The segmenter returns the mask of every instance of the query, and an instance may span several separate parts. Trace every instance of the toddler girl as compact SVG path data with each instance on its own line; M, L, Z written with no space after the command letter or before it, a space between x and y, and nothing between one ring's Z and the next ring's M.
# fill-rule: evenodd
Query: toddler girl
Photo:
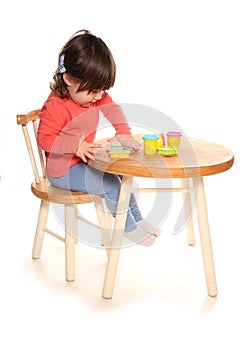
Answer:
M106 91L113 87L116 73L116 66L112 55L108 47L103 41L86 30L82 30L75 33L59 52L58 67L53 76L53 81L50 85L51 93L41 109L38 133L38 144L46 152L46 163L47 177L53 186L67 190L85 192L104 196L107 207L115 218L121 182L121 177L94 169L88 163L95 155L103 145L94 142L99 120L99 111L103 114L115 129L116 133L115 137L122 145L133 148L137 152L140 145L131 135L131 130L121 108L111 98ZM124 236L137 243L147 246L151 245L160 232L149 223L143 219L137 204L134 194L131 195Z

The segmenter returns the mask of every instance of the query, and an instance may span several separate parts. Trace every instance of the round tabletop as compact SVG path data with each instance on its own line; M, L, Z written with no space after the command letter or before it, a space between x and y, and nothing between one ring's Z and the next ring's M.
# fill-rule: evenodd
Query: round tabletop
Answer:
M97 169L105 172L127 176L162 178L184 178L206 176L220 173L230 169L234 161L234 155L230 150L218 144L194 138L182 138L180 149L178 155L172 156L164 156L157 153L154 155L144 155L143 147L137 152L130 154L129 158L123 159L111 159L107 147L103 147L100 152L97 153L95 160L90 161L89 165ZM142 135L134 135L135 138L142 141ZM102 144L107 144L107 140L101 140Z

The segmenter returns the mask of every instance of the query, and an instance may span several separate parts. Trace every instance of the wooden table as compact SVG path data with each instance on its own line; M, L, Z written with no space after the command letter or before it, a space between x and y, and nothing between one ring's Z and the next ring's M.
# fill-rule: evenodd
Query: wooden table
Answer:
M177 188L168 188L167 191L181 191L184 196L184 208L186 216L191 214L191 194L196 195L196 208L204 268L208 295L213 297L217 295L217 288L213 257L206 203L204 188L203 177L220 173L230 169L233 164L234 157L231 151L226 148L214 143L193 138L182 138L181 147L178 156L165 157L158 154L152 155L144 155L143 149L133 154L127 159L111 160L106 149L103 149L97 156L95 160L90 162L91 166L99 170L123 176L114 228L108 260L102 295L106 299L112 298L122 240L132 186L133 177L162 178L177 178L181 179L181 187ZM188 242L191 246L195 244L193 221L191 218L187 223L187 230ZM147 191L156 190L165 190L160 188L150 189L142 189ZM141 135L135 135L135 137L141 140Z

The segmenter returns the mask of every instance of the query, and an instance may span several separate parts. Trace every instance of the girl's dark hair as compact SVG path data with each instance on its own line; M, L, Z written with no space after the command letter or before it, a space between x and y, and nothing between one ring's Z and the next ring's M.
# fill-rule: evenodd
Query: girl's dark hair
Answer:
M116 66L111 52L103 40L93 35L87 30L80 30L73 35L60 51L58 62L58 67L53 76L53 82L51 82L50 87L53 92L58 94L62 98L70 97L67 86L63 79L63 73L60 72L61 68L61 56L63 55L64 61L63 63L64 69L71 77L73 79L79 83L78 91L89 90L90 92L95 90L108 90L114 85L116 73Z

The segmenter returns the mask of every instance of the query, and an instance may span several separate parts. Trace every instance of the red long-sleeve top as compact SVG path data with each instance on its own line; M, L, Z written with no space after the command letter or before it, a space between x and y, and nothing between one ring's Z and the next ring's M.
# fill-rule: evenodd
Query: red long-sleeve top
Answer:
M93 103L88 107L81 106L69 98L62 99L58 95L51 93L41 110L40 115L40 121L38 129L38 143L41 149L45 150L46 158L46 165L47 175L55 178L63 176L67 172L69 168L82 160L75 154L78 148L81 136L88 142L93 142L95 137L99 121L99 112L101 111L103 114L116 130L116 135L123 134L131 135L131 131L121 107L112 101L111 97L104 91L101 100Z

